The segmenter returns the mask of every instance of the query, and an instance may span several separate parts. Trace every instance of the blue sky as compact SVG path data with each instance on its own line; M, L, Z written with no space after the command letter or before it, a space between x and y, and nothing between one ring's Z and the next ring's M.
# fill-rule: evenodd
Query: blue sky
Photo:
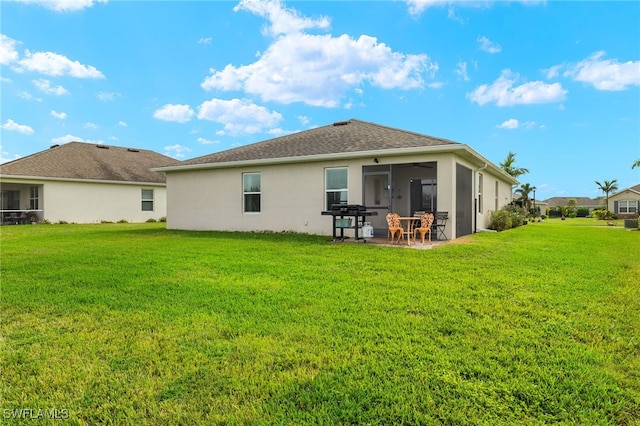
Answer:
M352 118L466 143L498 165L510 151L517 153L516 165L531 170L519 180L537 186L536 198L601 195L593 181L617 179L620 189L640 183L640 168L630 169L640 154L640 2L579 2L317 1L188 1L151 1L35 0L0 2L1 132L0 158L3 162L74 140L154 150L182 160Z

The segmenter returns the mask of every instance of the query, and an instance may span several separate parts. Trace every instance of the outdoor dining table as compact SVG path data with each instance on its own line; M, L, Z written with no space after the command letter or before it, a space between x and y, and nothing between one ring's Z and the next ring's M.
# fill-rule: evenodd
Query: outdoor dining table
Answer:
M405 222L402 233L407 236L407 242L410 247L411 244L411 239L414 234L415 222L422 219L419 217L400 217L401 225Z

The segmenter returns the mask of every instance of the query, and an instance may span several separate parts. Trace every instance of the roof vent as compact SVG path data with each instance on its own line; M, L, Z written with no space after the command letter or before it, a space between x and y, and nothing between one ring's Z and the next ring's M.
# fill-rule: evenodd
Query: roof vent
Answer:
M95 146L98 148L105 149L109 149L109 146L105 145L104 145L99 144Z
M137 153L135 152L139 152L139 150L138 149L128 148L127 151Z
M50 148L51 149L61 146L58 144L53 144L55 145L51 145Z
M342 121L338 122L334 122L333 125L334 126L342 126L347 125L351 122L349 121Z

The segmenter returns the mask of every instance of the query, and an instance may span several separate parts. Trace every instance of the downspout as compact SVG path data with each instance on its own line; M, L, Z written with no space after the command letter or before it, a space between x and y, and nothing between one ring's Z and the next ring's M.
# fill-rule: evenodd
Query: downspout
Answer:
M477 179L478 173L484 170L488 167L488 163L486 161L483 166L475 170L474 177L474 201L475 199L474 206L474 233L478 232L477 222L478 210L478 184Z

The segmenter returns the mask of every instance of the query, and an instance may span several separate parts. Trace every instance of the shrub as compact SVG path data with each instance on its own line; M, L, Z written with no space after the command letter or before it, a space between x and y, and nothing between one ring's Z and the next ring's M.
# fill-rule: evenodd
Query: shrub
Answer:
M491 213L491 217L490 221L489 228L490 229L498 231L503 231L512 228L512 223L511 216L509 212L505 210L498 210L500 211L495 211Z
M491 213L489 228L498 231L502 231L521 226L526 223L525 220L526 210L517 205L509 205L498 211Z
M585 218L589 216L589 209L585 207L578 207L576 211L576 216L579 217Z
M152 218L150 218L145 221L148 223L153 223L157 222L156 219Z
M614 216L613 212L604 209L600 209L598 210L594 210L591 216L599 220L609 220L614 218Z
M166 217L161 217L159 220L159 222L166 222Z

